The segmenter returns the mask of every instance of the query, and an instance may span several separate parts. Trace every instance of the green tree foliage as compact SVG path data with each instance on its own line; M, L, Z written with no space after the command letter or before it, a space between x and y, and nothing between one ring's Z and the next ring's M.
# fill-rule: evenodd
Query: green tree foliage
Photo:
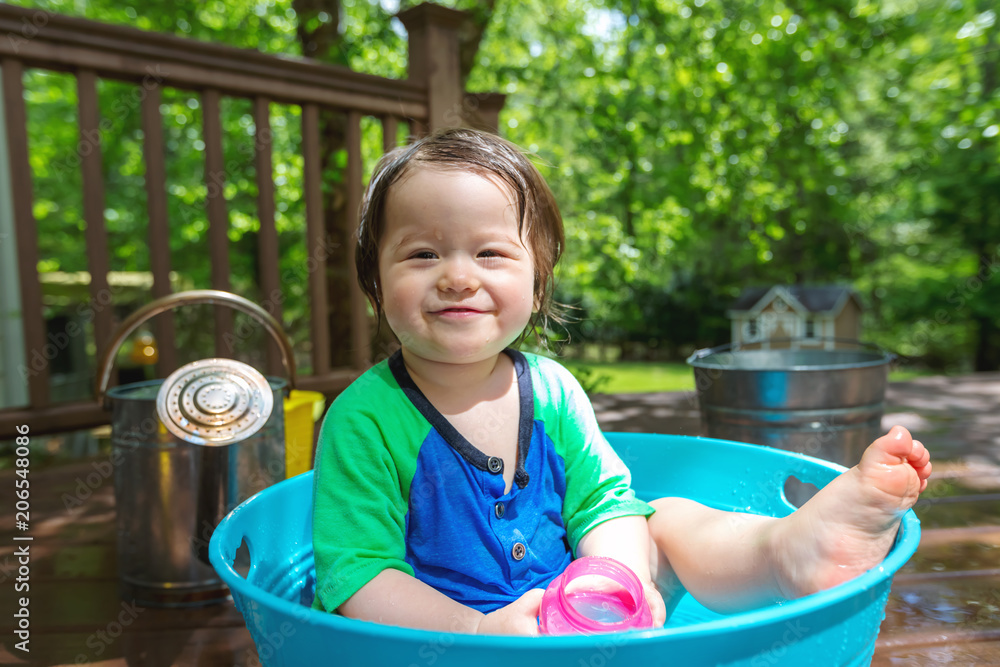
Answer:
M996 12L988 2L921 3L911 1L886 9L868 5L863 12L884 26L874 65L859 77L855 93L859 101L864 163L855 170L867 179L861 202L855 203L857 254L865 262L856 282L872 296L875 337L898 350L939 368L989 370L1000 368L1000 314L994 305L1000 300L997 199L1000 194L1000 156L996 139L1000 131L1000 100L995 76L1000 58L995 36Z
M541 156L553 165L550 177L562 199L571 236L569 260L563 274L566 297L581 304L594 335L612 341L665 343L670 347L717 342L729 334L724 308L748 282L812 282L850 279L850 241L841 228L848 213L850 185L846 163L852 151L845 106L838 85L858 69L856 50L872 28L845 20L847 11L814 2L806 17L777 2L633 2L577 6L573 23L592 27L569 39L565 28L526 37L530 55L522 69L491 66L498 85L517 90L528 86L534 98L528 108L510 107L517 125L507 131L523 143L538 145Z
M532 152L563 207L568 247L559 275L560 299L576 307L575 339L620 344L626 354L682 355L693 347L726 342L730 331L725 309L744 287L761 283L853 283L869 306L865 333L890 349L944 368L1000 368L1000 216L996 11L987 0L811 0L793 5L777 0L457 0L443 3L475 14L463 54L469 91L498 90L509 95L502 118L504 134ZM313 55L382 76L405 76L406 34L392 15L402 7L388 0L275 0L271 2L152 2L133 7L116 0L37 0L32 6L276 53ZM59 75L32 73L32 145L40 225L82 230L74 169L53 175L51 165L72 162L76 147L72 79ZM206 261L194 251L206 231L197 97L179 90L164 99L171 168L172 250L186 279L198 287L207 281ZM112 141L104 142L108 182L108 222L118 267L148 269L147 249L130 241L145 215L138 115L133 110L118 117ZM246 104L230 101L225 116L234 286L252 296L255 220L252 156L240 150L255 134ZM297 109L273 109L283 268L302 261ZM44 239L45 269L84 270L65 235ZM310 53L310 36L333 31L342 37L337 52ZM376 123L365 128L366 164L370 166L381 142ZM111 108L125 93L102 83L102 108Z
M585 319L576 332L585 339L641 343L658 345L674 352L729 340L724 309L749 284L836 282L854 284L869 305L866 334L899 353L957 369L974 357L977 369L997 368L996 307L998 177L995 12L987 3L891 2L717 2L709 0L610 1L521 7L503 16L506 27L494 26L481 53L480 74L487 85L509 91L507 134L537 152L563 205L570 236L568 258L561 275L564 298L580 305ZM520 12L549 19L524 31ZM513 35L521 35L520 48L509 48Z

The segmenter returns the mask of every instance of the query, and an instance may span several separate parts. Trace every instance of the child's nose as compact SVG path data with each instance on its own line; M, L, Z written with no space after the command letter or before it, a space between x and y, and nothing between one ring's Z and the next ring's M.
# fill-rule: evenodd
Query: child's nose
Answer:
M442 268L442 272L437 285L438 289L442 291L452 291L459 292L469 290L476 291L480 286L480 282L476 274L474 263L460 258L454 258L444 261Z

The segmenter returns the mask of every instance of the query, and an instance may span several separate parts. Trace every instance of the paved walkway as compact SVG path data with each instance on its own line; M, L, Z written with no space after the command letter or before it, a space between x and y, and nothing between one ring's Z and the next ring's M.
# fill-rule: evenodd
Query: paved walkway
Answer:
M896 575L873 662L873 666L904 665L1000 665L1000 372L952 377L930 377L889 384L883 428L898 424L905 426L928 447L935 462L935 472L927 491L915 509L922 522L922 543L909 563ZM604 430L699 435L703 433L695 392L599 395L593 399L598 419Z

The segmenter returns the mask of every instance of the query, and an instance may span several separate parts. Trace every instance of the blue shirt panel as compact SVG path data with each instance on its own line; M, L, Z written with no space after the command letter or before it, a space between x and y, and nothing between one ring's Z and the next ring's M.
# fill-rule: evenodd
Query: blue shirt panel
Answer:
M493 473L473 466L433 428L421 446L410 491L406 527L406 562L411 565L417 578L461 603L485 613L507 605L532 588L544 588L570 564L571 558L561 514L566 488L564 465L541 420L534 420L527 456L523 463L529 480L523 488L514 482L509 493L505 494L502 472ZM524 544L524 557L517 561L513 554L517 543ZM496 510L498 502L503 505L502 513Z

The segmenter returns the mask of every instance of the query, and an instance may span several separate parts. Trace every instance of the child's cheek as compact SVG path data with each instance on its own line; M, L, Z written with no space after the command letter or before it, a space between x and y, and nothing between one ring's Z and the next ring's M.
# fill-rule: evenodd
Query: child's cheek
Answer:
M405 282L398 285L393 296L396 302L396 307L415 307L419 301L416 287L409 283Z

